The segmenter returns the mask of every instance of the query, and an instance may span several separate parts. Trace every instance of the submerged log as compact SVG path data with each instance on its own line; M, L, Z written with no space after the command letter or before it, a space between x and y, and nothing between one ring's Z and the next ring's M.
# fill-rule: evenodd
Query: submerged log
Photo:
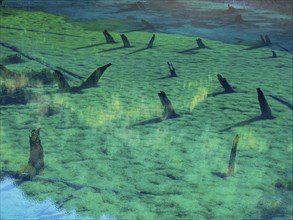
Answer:
M260 118L263 119L272 119L274 118L272 114L271 110L263 93L261 89L259 88L257 88L258 99L261 111L261 113Z
M125 34L122 34L120 35L123 42L124 48L130 48L131 46L129 41Z
M109 63L105 65L96 69L86 80L87 81L82 82L80 86L74 87L70 87L70 86L65 78L61 72L57 70L54 71L56 81L57 81L60 91L65 92L78 92L84 89L85 89L97 86L97 84L99 80L107 68L113 64Z
M217 76L218 80L224 89L225 93L231 93L235 92L234 90L230 85L226 79L227 78L223 78L221 74L217 74Z
M107 30L104 30L103 33L105 37L107 45L108 44L114 44L115 42L114 38L111 36Z
M170 77L177 77L177 75L174 67L172 63L167 62L169 69L170 73Z
M160 91L160 93L158 93L158 95L162 104L164 108L163 114L162 116L162 120L163 120L179 117L179 116L175 111L170 100L168 98L165 92L164 91Z
M31 178L32 177L39 174L43 171L45 166L44 163L44 154L43 149L40 138L39 139L40 132L40 128L36 129L33 129L29 138L30 146L30 154L28 162L28 166L27 170L30 174Z
M197 42L198 48L206 48L206 46L203 42L201 38L199 38L195 41Z
M149 42L147 46L147 48L152 48L153 46L153 45L155 38L155 34L153 34L153 35Z

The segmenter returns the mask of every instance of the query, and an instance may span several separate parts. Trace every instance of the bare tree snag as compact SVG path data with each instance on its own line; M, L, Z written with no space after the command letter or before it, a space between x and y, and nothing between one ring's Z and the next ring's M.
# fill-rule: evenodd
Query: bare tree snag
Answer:
M158 95L162 104L164 108L163 114L162 116L162 120L163 120L179 117L179 116L175 111L170 100L167 97L166 93L164 91L160 91L160 93L158 93Z
M30 154L28 162L28 172L29 172L31 177L32 177L41 173L40 172L44 170L44 156L43 149L40 138L39 139L40 132L40 128L37 129L33 129L29 138L30 146Z
M169 69L170 73L170 77L177 77L177 75L174 67L172 63L167 62Z
M206 46L203 42L201 38L199 38L195 41L197 42L198 48L206 48Z
M153 35L149 42L147 46L148 49L153 47L153 45L155 38L155 34L153 34Z
M271 119L275 118L273 116L270 108L263 93L260 88L257 88L258 98L259 103L261 111L261 113L260 118L263 119Z
M114 38L111 36L107 30L104 30L103 33L105 37L107 45L108 44L114 44L115 42Z
M226 79L227 78L223 78L221 74L217 74L217 76L218 80L224 89L225 93L231 93L235 92Z
M129 41L125 34L122 34L120 35L123 42L124 48L130 48L131 46Z

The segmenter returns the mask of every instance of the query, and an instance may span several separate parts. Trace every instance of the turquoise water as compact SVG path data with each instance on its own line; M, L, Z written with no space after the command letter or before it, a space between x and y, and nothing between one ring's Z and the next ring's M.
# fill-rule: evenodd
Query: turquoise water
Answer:
M5 85L12 94L18 88L23 89L27 103L11 103L1 105L1 183L0 188L1 202L0 219L89 219L110 220L127 219L268 219L273 220L292 219L292 163L293 145L292 128L293 124L292 105L293 101L292 42L292 30L288 25L293 16L267 8L260 8L237 1L236 7L247 22L240 25L230 24L236 14L226 14L227 2L215 1L176 1L171 2L145 1L146 10L118 12L130 6L120 1L48 1L11 1L1 11L1 62L9 71L19 74L12 77L1 68L1 86ZM7 172L23 171L28 162L31 130L41 127L40 137L44 151L45 169L31 181L25 180L16 182L6 176ZM108 63L112 63L101 78L97 87L88 88L78 92L61 92L54 81L53 70L62 72L70 87L78 87L94 70ZM256 91L260 86L274 115L272 120L259 120L260 108ZM236 134L240 135L234 176L222 178L227 171L231 148ZM164 91L179 117L161 121L164 110L158 94ZM236 93L224 93L216 74L222 74L233 87ZM106 44L102 31L107 25L117 44ZM260 34L270 36L273 44L259 47ZM132 48L123 48L119 33L125 33L131 42ZM137 30L142 28L141 19L145 19L156 26L153 30ZM170 77L167 62L174 64L178 77ZM154 32L156 37L153 49L144 49ZM195 40L201 37L207 48L196 48ZM21 54L20 62L11 61L8 57L17 53ZM276 51L277 57L272 59L272 50Z

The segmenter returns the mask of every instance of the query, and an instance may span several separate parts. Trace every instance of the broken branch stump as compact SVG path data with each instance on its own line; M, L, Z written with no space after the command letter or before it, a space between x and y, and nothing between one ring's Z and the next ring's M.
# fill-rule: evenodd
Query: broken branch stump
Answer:
M259 88L257 88L258 99L261 111L261 113L260 118L263 119L272 119L274 118L272 114L271 110L263 93L261 89Z

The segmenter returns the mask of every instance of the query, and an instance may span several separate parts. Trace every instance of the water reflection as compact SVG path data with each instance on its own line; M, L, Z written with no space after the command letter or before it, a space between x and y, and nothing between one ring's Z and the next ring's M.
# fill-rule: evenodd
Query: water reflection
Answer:
M24 219L47 220L66 220L70 219L87 220L91 220L94 218L87 217L83 217L77 214L76 211L67 211L62 209L58 209L52 200L48 199L44 201L39 202L26 198L23 192L12 179L8 178L4 178L0 183L0 219L4 220L17 219ZM116 218L106 214L102 214L97 220L117 220Z

